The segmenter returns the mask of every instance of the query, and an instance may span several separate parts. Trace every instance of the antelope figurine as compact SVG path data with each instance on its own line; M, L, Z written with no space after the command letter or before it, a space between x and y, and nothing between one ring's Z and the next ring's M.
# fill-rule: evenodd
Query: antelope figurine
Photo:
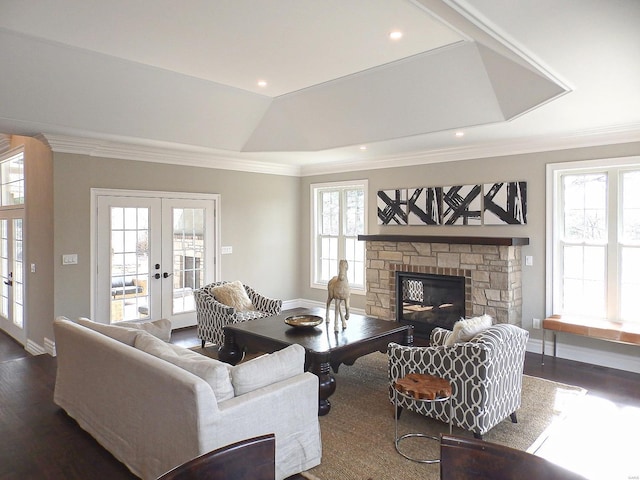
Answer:
M339 260L339 274L331 279L328 284L328 297L326 305L326 323L330 323L329 309L332 299L335 303L335 308L334 331L338 333L338 316L340 316L343 330L347 328L347 321L349 318L349 305L350 289L347 276L348 263L345 259ZM340 303L344 303L345 309L344 314L340 307Z

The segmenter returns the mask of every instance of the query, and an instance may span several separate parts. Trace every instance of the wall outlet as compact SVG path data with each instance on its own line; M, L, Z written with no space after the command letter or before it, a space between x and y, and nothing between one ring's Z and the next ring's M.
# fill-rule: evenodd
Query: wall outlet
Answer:
M541 327L541 319L537 318L533 318L532 321L532 325L534 329L540 329Z

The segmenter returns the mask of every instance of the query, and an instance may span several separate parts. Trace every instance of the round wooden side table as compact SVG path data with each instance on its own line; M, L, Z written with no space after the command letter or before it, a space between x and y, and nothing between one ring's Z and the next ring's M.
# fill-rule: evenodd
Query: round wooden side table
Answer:
M439 441L439 437L434 436L421 433L408 433L401 436L398 435L398 418L399 398L404 397L417 402L441 402L449 404L449 434L452 434L453 404L451 384L443 378L431 375L415 373L411 373L393 383L395 418L395 448L398 453L409 460L421 463L439 463L441 459L418 459L408 455L401 451L400 446L401 441L407 438L424 438Z

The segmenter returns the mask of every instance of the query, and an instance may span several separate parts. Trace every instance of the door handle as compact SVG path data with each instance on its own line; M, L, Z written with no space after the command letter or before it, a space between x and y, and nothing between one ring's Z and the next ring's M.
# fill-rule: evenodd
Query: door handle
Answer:
M13 284L13 281L11 280L7 281L4 281L4 284L10 286L14 285Z
M165 278L167 278L171 276L173 274L171 273L172 274L165 272L163 274L164 279Z
M160 273L156 273L155 275L154 273L154 278L156 279L160 279L161 277Z

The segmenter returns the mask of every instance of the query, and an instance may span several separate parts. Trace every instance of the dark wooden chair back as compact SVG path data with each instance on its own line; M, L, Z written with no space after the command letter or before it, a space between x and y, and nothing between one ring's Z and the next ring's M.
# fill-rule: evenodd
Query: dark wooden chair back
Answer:
M440 480L519 480L525 478L533 480L585 480L584 477L556 465L542 458L526 452L476 439L461 437L441 435L440 464Z
M222 480L275 480L275 438L274 434L270 434L249 439L229 445L202 455L183 464L162 475L158 480L205 480L209 479Z

